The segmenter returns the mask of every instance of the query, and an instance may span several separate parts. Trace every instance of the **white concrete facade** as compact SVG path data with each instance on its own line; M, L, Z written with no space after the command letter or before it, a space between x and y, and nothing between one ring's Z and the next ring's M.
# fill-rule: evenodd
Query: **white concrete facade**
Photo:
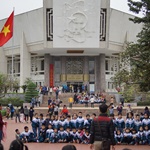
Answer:
M30 72L31 68L31 53L29 53L29 50L28 50L25 38L24 33L22 33L21 41L20 44L21 42L20 49L20 61L21 59L20 64L20 78L21 76L20 81L20 85L24 85L24 80L25 82L26 78L30 78L31 70Z
M98 30L100 38L98 46L91 46L93 43L84 44L80 47L75 45L71 46L56 46L58 41L53 41L55 40L54 35L55 33L53 29L53 9L53 0L43 0L43 8L38 9L25 13L15 16L14 23L14 34L13 38L0 49L0 72L5 73L11 76L11 58L13 52L14 58L14 77L19 79L21 85L23 85L26 78L29 77L39 84L43 85L44 84L49 85L49 64L54 64L55 68L54 73L54 85L65 84L69 84L73 82L87 84L92 87L93 83L96 91L102 90L111 91L113 88L111 77L118 71L119 67L119 58L113 54L123 51L126 42L137 41L136 37L137 33L141 31L142 26L129 21L129 17L135 17L129 14L110 8L110 0L99 0L101 8L99 8L102 12L96 15L101 18L99 23L100 27ZM81 62L82 70L80 74L84 75L83 80L85 81L67 81L67 75L63 81L62 79L65 75L69 74L66 67L68 59L72 57L71 61L77 56L82 58L78 61L83 62L83 66ZM94 61L94 73L89 74L89 69ZM5 18L4 20L0 20L0 28L2 28L6 20ZM77 2L77 0L67 0L67 2L71 1L72 2ZM76 53L77 50L82 50L82 53ZM100 82L101 86L96 86L97 82ZM68 49L75 53L68 53ZM78 0L83 3L85 0ZM56 26L61 27L61 23ZM90 64L86 67L86 63ZM59 67L62 69L59 71Z

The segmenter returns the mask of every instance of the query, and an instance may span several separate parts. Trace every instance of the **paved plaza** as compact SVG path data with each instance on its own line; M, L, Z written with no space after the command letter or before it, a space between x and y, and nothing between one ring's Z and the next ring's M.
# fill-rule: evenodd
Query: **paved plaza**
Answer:
M8 122L7 133L7 140L4 142L2 142L4 146L5 150L8 150L9 148L9 144L10 146L11 141L15 139L15 129L17 129L17 127L20 131L21 132L23 131L23 127L27 125L31 129L30 123L26 124L28 123L15 123L15 121L13 120L5 120ZM30 150L41 150L43 147L43 150L61 150L61 148L65 145L67 144L57 144L41 143L27 143L27 145L29 149ZM116 150L122 150L124 148L130 148L132 150L149 150L150 148L150 146L131 146L123 145L121 146L115 146ZM76 143L77 150L90 150L89 145L77 144Z

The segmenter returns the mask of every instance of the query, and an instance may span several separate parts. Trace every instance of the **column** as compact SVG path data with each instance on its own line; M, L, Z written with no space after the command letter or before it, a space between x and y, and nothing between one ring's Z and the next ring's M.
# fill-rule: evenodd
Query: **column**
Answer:
M31 54L29 52L28 47L27 47L24 33L22 33L22 35L20 45L20 86L24 85L24 83L26 79L26 78L30 78L31 68Z
M50 71L50 63L52 62L50 54L45 54L44 57L44 85L48 85L49 87L49 83Z
M100 92L100 57L99 56L95 56L95 91L96 93Z
M95 92L101 92L106 90L106 82L105 67L105 54L100 54L100 55L95 57Z
M7 74L7 57L6 59L5 53L2 47L0 47L0 73Z
M106 80L105 67L105 54L100 54L100 91L105 91L106 89Z
M82 84L87 85L87 89L89 92L89 61L88 56L85 56L84 59L84 63L83 61L84 65L84 70L83 68L84 72L83 71L84 78L84 83Z

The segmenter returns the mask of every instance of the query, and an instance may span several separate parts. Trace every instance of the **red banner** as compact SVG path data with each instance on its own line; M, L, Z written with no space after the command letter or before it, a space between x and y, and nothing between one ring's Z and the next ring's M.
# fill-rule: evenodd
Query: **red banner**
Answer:
M54 85L54 65L52 64L50 64L50 68L49 72L50 71L49 75L50 75L49 79L50 85L50 87L53 87Z

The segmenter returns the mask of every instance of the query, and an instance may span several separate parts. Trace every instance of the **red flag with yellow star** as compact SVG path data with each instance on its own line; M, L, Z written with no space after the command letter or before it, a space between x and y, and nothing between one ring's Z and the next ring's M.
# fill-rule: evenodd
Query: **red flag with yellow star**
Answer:
M13 11L7 20L2 29L0 33L0 47L4 45L13 35L13 25L14 15L14 11Z

